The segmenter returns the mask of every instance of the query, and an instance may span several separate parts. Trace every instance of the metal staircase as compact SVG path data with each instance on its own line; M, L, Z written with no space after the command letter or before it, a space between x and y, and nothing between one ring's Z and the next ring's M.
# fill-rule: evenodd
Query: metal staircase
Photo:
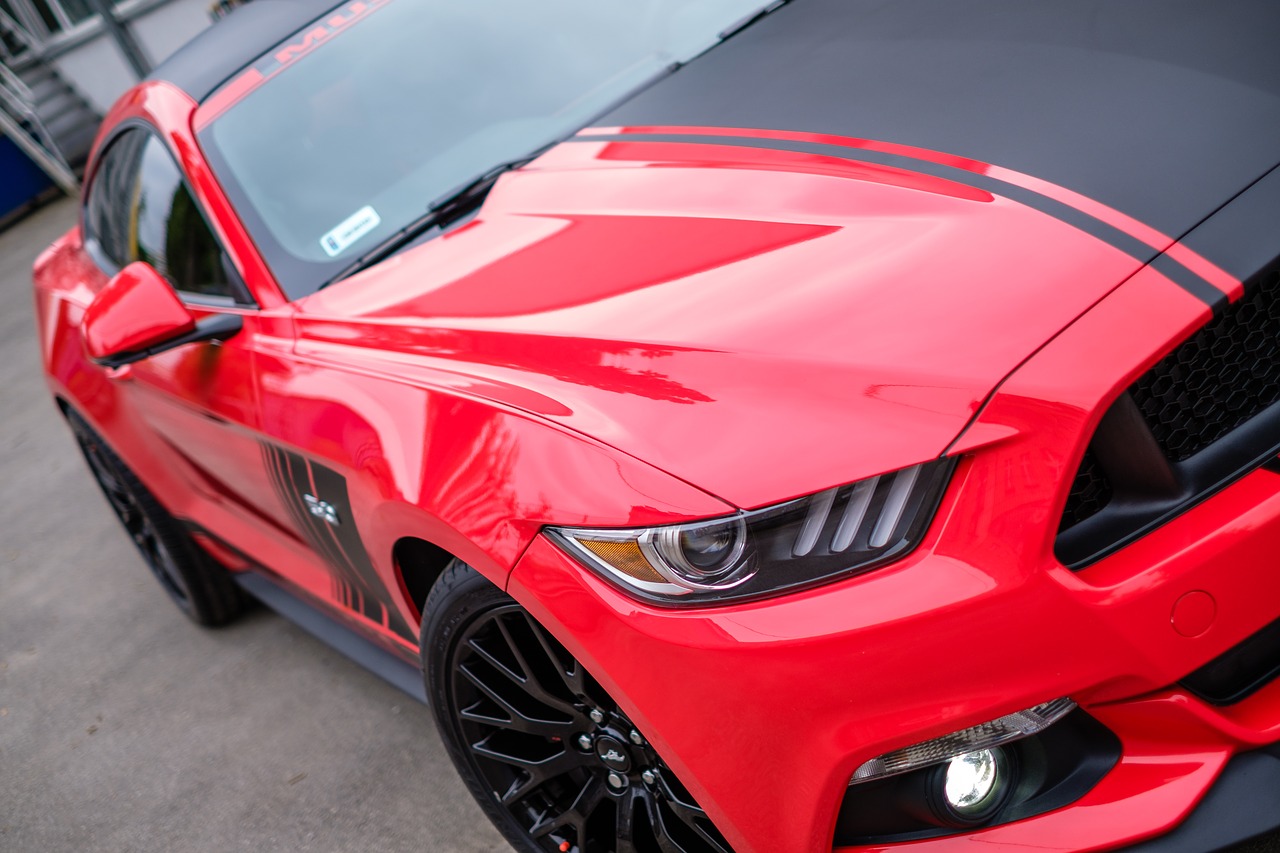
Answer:
M0 10L0 133L10 138L67 194L76 195L79 190L77 172L85 163L101 117L58 73L52 64L43 59L36 43L17 22Z

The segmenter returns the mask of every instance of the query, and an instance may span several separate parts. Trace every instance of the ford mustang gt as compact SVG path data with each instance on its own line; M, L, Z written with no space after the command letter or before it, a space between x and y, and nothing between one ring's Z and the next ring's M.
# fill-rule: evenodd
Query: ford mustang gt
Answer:
M1280 827L1280 6L1270 1L941 0L258 0L211 28L122 98L105 119L89 165L80 222L39 258L34 275L43 363L53 395L105 496L168 596L198 624L223 625L256 597L430 704L443 741L472 794L514 848L549 853L802 853L837 850L1208 850Z

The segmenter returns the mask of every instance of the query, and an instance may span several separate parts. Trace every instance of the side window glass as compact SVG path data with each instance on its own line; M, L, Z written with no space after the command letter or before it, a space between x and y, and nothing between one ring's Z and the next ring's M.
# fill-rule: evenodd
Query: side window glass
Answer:
M236 289L229 279L220 248L187 188L178 167L161 141L153 136L148 136L142 155L139 173L135 259L149 263L180 292L197 295L236 298Z
M87 235L106 261L118 269L133 260L130 232L132 218L138 202L137 179L139 157L147 140L147 134L137 130L129 130L120 135L102 155L90 188L85 213Z

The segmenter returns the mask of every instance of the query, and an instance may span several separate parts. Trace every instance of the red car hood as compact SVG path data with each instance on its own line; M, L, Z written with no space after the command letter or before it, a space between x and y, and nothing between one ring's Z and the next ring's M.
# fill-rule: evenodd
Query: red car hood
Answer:
M979 189L897 169L790 152L701 145L581 141L562 144L531 166L503 178L472 222L299 303L299 351L514 406L607 443L743 508L760 506L937 457L954 440L997 384L1042 344L1140 266L1133 258L1043 213Z

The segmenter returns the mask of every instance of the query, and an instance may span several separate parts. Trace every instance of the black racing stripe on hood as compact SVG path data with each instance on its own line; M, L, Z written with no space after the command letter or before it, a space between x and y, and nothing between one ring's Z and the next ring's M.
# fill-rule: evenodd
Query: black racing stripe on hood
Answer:
M769 128L845 137L884 140L1000 165L1082 193L1178 239L1280 161L1280 4L1272 0L1223 0L1211 3L1163 0L794 0L595 122L602 127L684 127Z
M1247 288L1261 270L1274 264L1280 256L1280 167L1277 167L1190 233L1182 241L1188 248L1222 267L1226 272L1245 283Z
M1218 312L1228 304L1228 298L1224 292L1177 261L1122 230L1070 205L1023 187L960 168L890 153L831 144L768 138L666 133L632 133L617 135L594 133L572 138L571 142L683 143L709 145L723 145L813 154L891 167L940 178L987 191L1035 209L1087 233L1143 263L1152 265L1185 290Z

